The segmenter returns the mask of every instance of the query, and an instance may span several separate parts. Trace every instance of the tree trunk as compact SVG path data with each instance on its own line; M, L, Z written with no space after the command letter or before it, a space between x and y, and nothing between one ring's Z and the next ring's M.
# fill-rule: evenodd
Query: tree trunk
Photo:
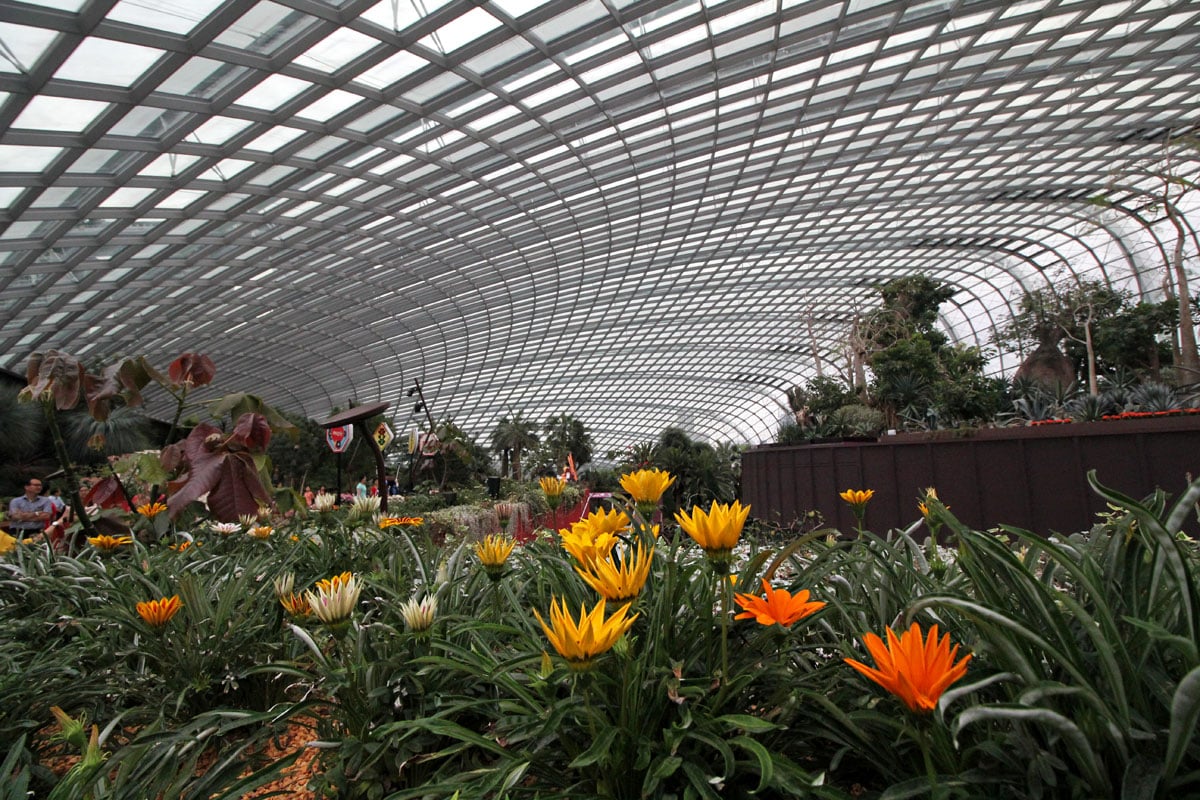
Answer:
M1172 262L1169 268L1173 270L1178 291L1180 361L1177 366L1181 373L1182 383L1189 383L1200 381L1200 352L1198 352L1194 323L1190 306L1190 295L1183 254L1185 239L1185 232L1178 218L1175 206L1167 201L1164 205L1167 216L1176 232L1176 239L1172 254Z

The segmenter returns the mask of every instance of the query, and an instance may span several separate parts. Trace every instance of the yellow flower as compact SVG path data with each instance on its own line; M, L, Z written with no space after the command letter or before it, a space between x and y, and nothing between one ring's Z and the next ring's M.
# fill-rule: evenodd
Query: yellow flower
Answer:
M938 640L938 628L935 623L924 640L918 623L914 622L907 631L898 636L889 628L887 632L888 642L885 647L882 639L873 633L864 635L864 643L875 661L877 670L853 659L844 659L850 666L900 699L914 712L927 713L933 710L945 689L965 675L970 653L954 664L959 647L957 643L951 650L949 634Z
M784 589L774 589L765 578L761 580L765 597L747 594L736 594L734 600L744 611L736 615L734 619L753 619L763 625L777 624L786 627L824 607L826 603L818 601L809 602L810 590L802 590L793 595Z
M166 625L181 608L182 604L178 595L174 595L171 597L137 603L136 610L140 617L147 623L153 627L160 628Z
M279 601L287 613L294 618L301 618L306 617L311 614L312 610L310 603L304 595L289 591L285 594L279 595Z
M551 644L573 670L588 670L594 658L608 651L631 626L638 616L625 617L631 605L625 604L605 620L605 600L601 598L592 610L582 607L577 621L568 613L565 602L560 603L557 598L553 598L550 613L551 625L547 624L535 608L534 613Z
M16 546L18 540L2 530L0 530L0 555L6 554L12 551Z
M560 477L554 476L547 476L539 479L539 483L540 487L547 499L560 497L565 489L566 485L566 481Z
M167 504L159 502L153 502L137 506L136 512L148 519L152 519L156 516L168 510Z
M562 547L581 564L585 564L590 560L606 558L622 534L628 533L630 526L630 518L623 512L600 509L572 524L570 529L559 529Z
M247 530L247 534L253 538L261 540L265 540L270 537L273 532L273 527L266 525L262 525L260 526L252 526Z
M647 579L653 559L653 549L648 550L638 543L634 548L626 548L619 559L610 554L608 558L591 560L584 563L583 567L576 567L576 571L584 581L609 602L623 602L633 600L640 592Z
M424 521L422 517L403 516L405 517L382 517L379 521L378 527L382 530L396 526L420 526Z
M480 542L476 544L476 553L490 579L497 580L503 576L505 565L515 546L515 541L507 536L495 535L488 535Z
M333 628L337 632L343 632L356 605L362 588L356 577L351 572L344 572L331 578L319 580L314 587L315 591L306 591L304 596L316 617L323 623Z
M686 512L680 511L676 513L675 518L685 532L699 544L715 567L727 566L733 548L738 542L746 519L750 510L750 506L742 506L740 500L728 505L714 501L708 513L699 507L693 507L690 517Z
M132 544L133 540L131 536L112 536L105 534L101 534L94 537L89 537L87 540L94 548L104 553L108 553L113 551L120 547Z
M870 489L866 490L855 490L849 489L839 493L839 497L852 507L861 508L870 501L874 494L874 490Z
M931 487L925 490L924 501L918 502L918 508L923 517L928 521L932 511L940 501L935 488ZM950 506L945 504L944 509L949 510Z
M643 469L622 475L620 479L620 485L640 508L646 507L651 510L660 503L663 494L675 481L675 477L666 471L655 469Z

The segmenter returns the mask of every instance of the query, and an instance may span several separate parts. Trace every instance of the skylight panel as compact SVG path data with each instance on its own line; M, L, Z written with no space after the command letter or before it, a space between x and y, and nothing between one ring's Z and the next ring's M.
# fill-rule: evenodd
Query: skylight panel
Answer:
M63 150L59 148L35 146L0 144L0 173L10 172L17 173L39 172L51 163Z
M404 30L446 4L448 0L382 0L361 15L361 19L368 21L385 29L399 32Z
M200 160L198 156L169 153L163 153L141 169L137 175L145 177L173 177L185 171L191 166Z
M520 109L514 106L509 105L505 105L475 120L464 123L467 128L477 132L481 132L498 124L516 115L522 113Z
M219 116L215 116L194 130L187 138L200 144L213 145L222 145L235 137L251 125L249 121Z
M772 18L776 13L776 0L760 0L755 3L727 14L720 15L711 20L710 25L714 35L726 32L738 27L745 26L763 20Z
M374 67L365 71L354 78L354 83L360 83L370 88L382 90L391 86L400 80L409 76L429 64L425 59L407 50L403 50L390 57Z
M328 36L295 59L297 66L309 67L324 72L332 73L381 44L379 40L344 26Z
M221 161L199 175L198 179L226 181L230 179L254 164L254 162L246 160L228 158Z
M105 102L40 95L30 99L26 106L10 127L18 129L25 129L81 133L101 114L110 107Z
M0 73L20 73L29 74L57 37L56 32L38 28L4 22L0 22L0 42L4 42L4 47L0 48Z
M311 26L317 24L317 20L305 14L266 0L262 0L219 35L215 41L220 44L258 54L268 56L287 46Z
M154 30L183 35L190 34L223 0L186 0L186 2L167 0L120 0L106 17L111 20Z
M163 54L161 50L128 43L88 36L81 42L53 76L58 79L114 86L129 87L143 75Z
M478 39L501 25L499 20L482 8L475 7L420 40L420 43L435 51L447 54L453 52Z
M154 189L144 188L123 187L114 190L99 204L101 208L131 208L138 205L154 193Z
M307 89L313 87L311 83L279 74L273 74L265 79L234 101L236 105L240 105L265 111L274 111Z
M364 99L360 96L340 89L329 92L308 106L296 113L297 117L324 122L348 109Z

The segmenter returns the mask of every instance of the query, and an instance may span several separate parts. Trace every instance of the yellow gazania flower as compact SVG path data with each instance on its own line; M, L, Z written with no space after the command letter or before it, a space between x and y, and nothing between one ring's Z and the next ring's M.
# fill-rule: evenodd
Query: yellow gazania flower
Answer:
M312 608L308 600L304 595L289 591L285 594L281 594L278 599L285 610L291 617L298 618L308 617L312 613Z
M554 476L547 476L539 479L540 488L548 499L552 497L560 497L565 489L566 485L566 481L560 477Z
M405 517L382 517L379 522L378 527L382 530L396 526L417 526L422 525L424 521L422 517L403 516Z
M675 482L675 477L665 471L655 468L653 469L643 469L622 475L620 479L620 485L639 507L652 507L660 504L663 493Z
M630 527L630 518L623 512L614 510L610 511L600 509L572 524L570 529L559 529L562 547L581 564L585 564L592 560L607 558L620 535L628 532Z
M949 634L938 640L938 627L935 623L924 640L918 623L914 622L907 631L898 636L888 627L887 632L888 642L885 647L882 639L873 633L864 635L864 643L875 661L877 668L873 669L853 659L844 659L850 666L900 699L914 712L927 713L933 710L945 689L965 675L968 663L972 656L968 654L954 664L959 647L957 643L951 650Z
M871 499L875 493L873 489L863 490L855 490L849 489L839 493L839 497L852 507L860 508L866 505Z
M612 557L585 562L583 567L576 567L576 571L584 581L600 594L608 602L619 602L632 601L640 592L648 577L653 558L653 549L648 550L639 543L632 548L626 548L619 559Z
M784 627L789 627L797 621L823 608L827 604L819 601L809 601L810 590L802 590L793 595L785 589L774 589L764 577L761 582L766 597L748 594L736 594L733 599L744 611L736 615L734 619L753 619L762 625L778 624Z
M477 556L484 567L489 577L496 581L503 576L505 565L515 546L515 541L507 536L497 535L487 535L481 542L477 543L475 548Z
M728 505L713 502L708 513L699 507L693 507L690 517L686 512L680 511L676 513L675 518L685 532L698 543L715 566L727 565L733 548L738 542L746 519L750 510L750 506L744 506L738 501Z
M357 604L362 586L351 572L344 572L331 578L318 580L313 590L306 591L304 596L316 617L323 623L337 629L348 622Z
M935 488L931 487L925 490L925 500L918 503L918 508L923 517L928 520L935 500L940 502ZM945 505L944 508L949 511L950 505Z
M152 519L156 516L168 510L167 504L159 502L155 502L136 506L136 512L148 519Z
M268 525L248 527L247 534L253 538L261 540L265 540L269 538L273 532L273 527Z
M132 544L133 540L131 536L113 536L105 534L101 534L94 537L89 537L87 540L94 548L104 553L108 553L113 551L120 547Z
M136 610L140 617L148 624L156 628L160 628L166 625L181 608L182 604L178 595L174 595L171 597L137 603Z
M631 605L627 603L605 620L605 601L602 597L590 612L586 606L582 607L577 622L568 612L564 600L561 604L555 596L550 610L551 622L549 626L535 608L533 613L538 620L551 644L561 656L565 658L572 670L588 670L594 658L608 651L631 626L638 616L625 617Z
M9 535L6 531L0 530L0 555L4 555L12 551L17 545L18 539Z

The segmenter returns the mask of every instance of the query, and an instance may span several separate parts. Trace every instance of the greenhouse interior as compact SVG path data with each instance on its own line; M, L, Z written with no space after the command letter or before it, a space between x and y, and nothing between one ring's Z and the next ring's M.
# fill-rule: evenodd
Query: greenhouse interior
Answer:
M1177 0L0 0L0 799L393 799L1200 798L1200 3Z

